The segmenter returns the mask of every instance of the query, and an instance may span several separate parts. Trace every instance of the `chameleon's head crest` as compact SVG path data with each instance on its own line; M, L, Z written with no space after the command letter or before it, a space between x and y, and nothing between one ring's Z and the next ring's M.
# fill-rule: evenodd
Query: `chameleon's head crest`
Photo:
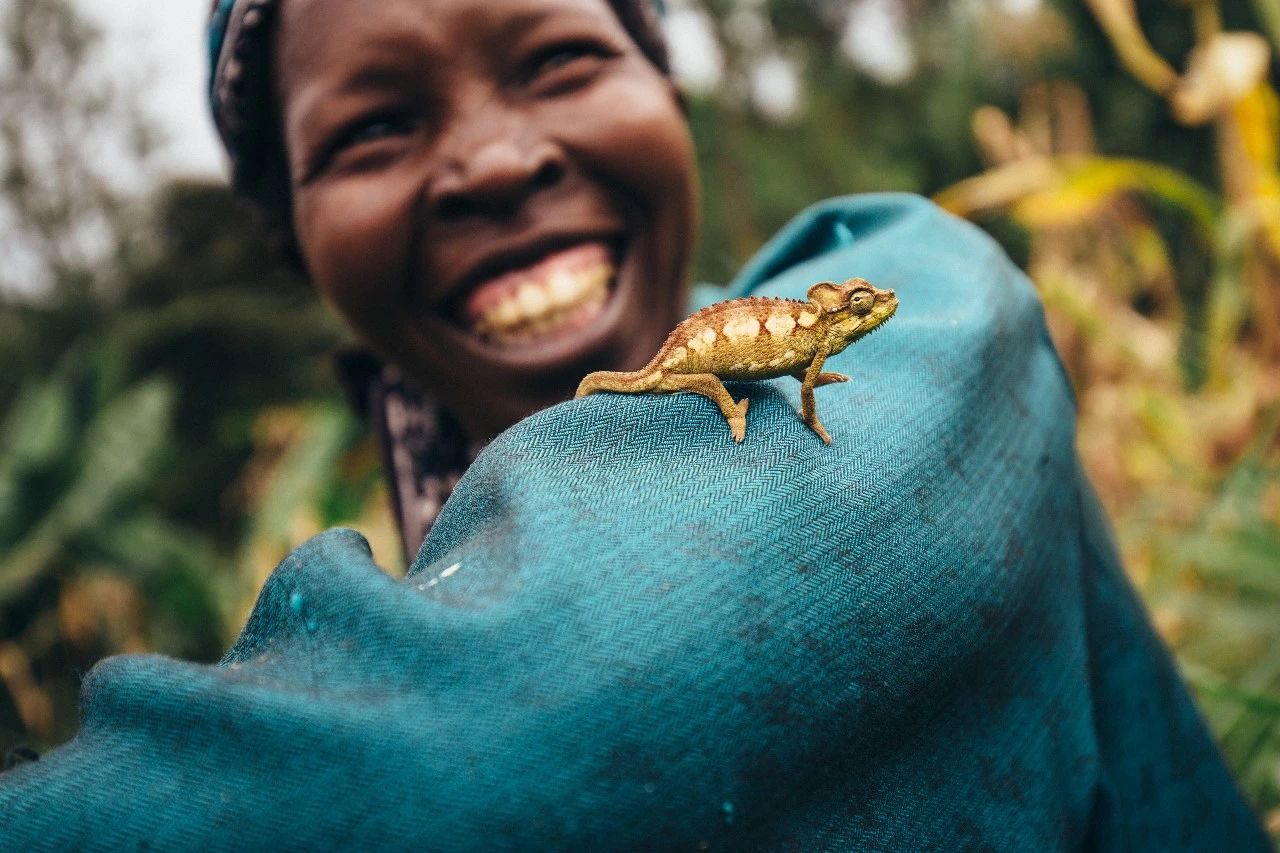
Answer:
M852 278L841 284L822 282L811 287L808 293L810 300L824 311L830 328L841 348L878 328L896 312L898 305L896 294L891 290L877 288L862 278Z
M809 300L816 304L826 313L830 313L840 310L846 300L842 292L842 286L830 281L816 283L808 289L807 294Z
M896 305L896 297L891 290L880 290L864 279L854 277L840 284L828 281L815 284L807 292L807 297L829 315L847 311L858 316L864 316L872 312L874 307L891 301Z

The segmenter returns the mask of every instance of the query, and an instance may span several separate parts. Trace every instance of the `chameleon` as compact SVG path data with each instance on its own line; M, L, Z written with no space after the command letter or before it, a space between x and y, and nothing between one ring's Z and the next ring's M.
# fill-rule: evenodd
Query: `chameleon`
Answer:
M847 375L822 371L825 360L881 326L896 312L899 303L893 290L878 289L862 278L852 278L843 283L820 282L807 289L808 301L767 297L748 297L719 302L696 312L676 326L650 362L640 370L629 372L598 371L585 376L577 390L575 399L597 392L640 393L692 392L709 398L726 418L733 441L740 443L745 438L748 398L735 402L721 380L761 380L789 376L801 381L801 419L828 445L833 441L817 416L814 388L850 380Z

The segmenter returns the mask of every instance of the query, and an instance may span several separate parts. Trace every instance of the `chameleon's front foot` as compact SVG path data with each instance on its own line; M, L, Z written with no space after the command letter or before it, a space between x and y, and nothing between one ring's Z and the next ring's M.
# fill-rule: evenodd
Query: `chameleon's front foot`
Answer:
M734 409L735 414L727 419L733 441L740 444L745 438L746 424L746 413L749 402L749 398L744 398L738 402Z

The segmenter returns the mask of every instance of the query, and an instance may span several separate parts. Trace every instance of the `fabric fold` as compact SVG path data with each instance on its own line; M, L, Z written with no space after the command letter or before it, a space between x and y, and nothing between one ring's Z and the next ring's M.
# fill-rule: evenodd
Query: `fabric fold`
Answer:
M343 846L461 850L593 848L828 849L1267 849L1267 843L1127 583L1075 457L1073 400L1032 287L983 233L917 198L894 195L832 200L801 215L744 270L735 292L799 298L813 281L860 276L897 291L902 307L887 327L827 362L853 380L818 391L818 408L835 441L827 448L798 420L798 383L788 380L734 386L751 399L746 440L734 445L721 415L700 396L598 395L562 404L524 420L489 444L462 478L402 584L378 572L358 534L333 530L300 547L270 578L238 642L217 667L135 656L102 663L86 681L82 735L37 763L0 776L0 830L15 847L113 849L121 846L310 849Z

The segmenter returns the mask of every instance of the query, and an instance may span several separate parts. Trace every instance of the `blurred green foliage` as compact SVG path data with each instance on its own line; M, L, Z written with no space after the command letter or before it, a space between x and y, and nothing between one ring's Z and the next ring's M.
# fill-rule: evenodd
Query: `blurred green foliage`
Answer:
M234 635L263 577L296 539L299 516L307 529L356 520L379 511L377 462L332 377L330 354L346 339L300 275L275 259L252 220L223 187L173 183L139 199L115 184L115 169L146 173L154 150L126 89L110 87L93 74L99 38L64 0L24 0L4 13L0 114L0 219L6 223L0 242L0 458L0 751L19 741L52 744L72 735L80 674L107 653L150 650L201 660L216 660ZM95 156L106 146L117 160L109 171ZM44 149L49 138L58 140L56 157Z
M268 253L242 212L221 188L172 186L158 200L155 249L113 288L30 303L0 303L0 313L22 332L0 340L0 363L24 367L2 400L0 426L0 635L21 650L34 683L54 697L52 715L29 720L0 699L0 722L14 739L19 718L40 743L63 739L73 731L77 672L110 651L151 649L208 661L221 654L256 589L263 559L274 561L288 547L294 516L340 492L348 508L369 505L377 483L373 455L354 473L341 457L357 453L365 439L330 378L329 355L343 337L297 275L261 263ZM320 512L315 524L325 526L359 517ZM16 649L9 649L9 666L18 667ZM265 558L254 551L269 542Z
M1277 0L970 2L904 0L891 5L914 60L907 74L885 74L846 49L853 0L689 0L674 7L703 14L723 58L723 77L713 91L691 93L688 106L704 183L704 227L694 272L699 280L724 281L787 219L821 197L873 190L924 192L991 231L1035 280L1080 402L1080 454L1114 521L1126 564L1175 651L1248 795L1280 830L1280 303L1280 164L1273 50L1280 26ZM398 551L374 452L331 378L328 356L345 338L297 274L277 261L251 220L222 187L176 184L133 198L100 169L100 136L145 175L155 140L126 92L89 73L98 60L96 37L66 0L19 0L1 14L6 59L0 66L0 509L0 750L21 741L50 746L73 733L79 675L105 654L151 649L200 660L214 660L236 633L264 577L291 546L326 525L355 523L394 570ZM1223 31L1255 34L1216 42L1246 59L1262 43L1266 59L1244 88L1182 75ZM800 98L782 112L755 95L765 61L793 72ZM1129 14L1142 44L1113 27Z

